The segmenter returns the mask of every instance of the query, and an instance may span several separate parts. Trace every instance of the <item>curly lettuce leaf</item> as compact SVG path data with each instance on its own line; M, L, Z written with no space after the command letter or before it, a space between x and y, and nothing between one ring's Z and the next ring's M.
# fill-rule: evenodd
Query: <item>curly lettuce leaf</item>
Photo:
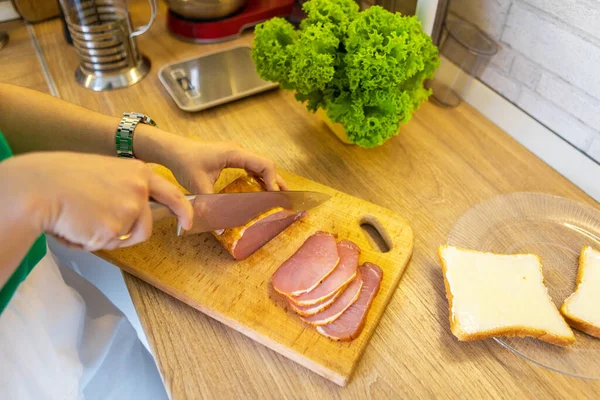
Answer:
M289 22L282 18L273 18L266 22L258 25L255 27L255 36L253 42L252 57L257 69L258 74L264 79L270 81L279 82L282 87L288 89L294 88L288 81L288 72L292 65L292 60L289 49L297 39L299 34Z
M311 112L323 108L331 120L343 124L350 141L362 147L373 147L381 144L398 133L400 124L408 122L414 112L431 93L423 85L425 80L431 78L439 63L438 51L429 37L422 30L420 22L414 17L407 17L391 13L378 6L373 6L362 12L358 12L358 7L353 0L310 0L303 5L308 17L301 23L299 31L295 31L286 21L276 18L257 27L253 50L253 56L259 75L265 79L279 82L283 88L295 90L296 99L304 103Z
M301 6L308 16L301 22L300 29L303 30L313 25L328 26L339 40L342 40L351 21L359 15L359 5L353 0L309 0Z
M290 59L293 60L290 67L288 77L289 82L296 90L299 94L307 94L319 90L323 90L332 79L335 71L334 63L336 56L339 40L329 28L320 24L316 24L307 27L301 31L300 36L294 45L290 46Z
M358 91L344 93L327 103L326 111L329 118L344 125L349 141L362 147L369 148L379 145L398 133L400 121L412 101L408 92L399 91L393 87L387 89L380 89L371 93L366 93Z
M422 32L420 22L414 17L406 17L399 14L393 14L378 6L373 6L363 12L350 24L345 42L346 52L345 61L347 66L346 73L350 82L350 89L374 89L399 85L419 72L425 69L425 62L423 55L431 45L431 39Z

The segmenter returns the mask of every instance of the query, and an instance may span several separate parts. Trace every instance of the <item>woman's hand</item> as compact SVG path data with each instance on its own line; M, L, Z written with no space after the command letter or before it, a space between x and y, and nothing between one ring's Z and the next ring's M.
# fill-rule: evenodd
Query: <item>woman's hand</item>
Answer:
M46 232L89 251L130 246L148 239L152 229L152 219L148 201L150 197L170 208L184 229L189 229L192 223L193 213L191 205L176 186L151 171L150 167L140 161L93 155L61 152L33 153L8 159L0 164L0 180L3 191L11 194L14 206L29 214L23 222L30 223L41 232ZM118 238L130 233L130 237L124 240Z
M243 168L250 174L262 178L268 190L274 191L279 190L287 190L287 184L277 173L275 163L271 160L251 152L232 142L200 142L189 139L181 138L177 146L164 154L162 158L161 163L171 170L181 185L188 189L192 193L213 193L214 185L224 168Z

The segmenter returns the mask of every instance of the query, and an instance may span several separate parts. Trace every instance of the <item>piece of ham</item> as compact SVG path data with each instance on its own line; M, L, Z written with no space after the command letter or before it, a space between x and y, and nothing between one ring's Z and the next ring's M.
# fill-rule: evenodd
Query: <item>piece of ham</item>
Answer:
M309 316L314 315L324 310L332 304L345 290L346 286L341 288L330 297L318 303L312 305L302 306L297 305L289 298L287 298L287 302L291 309L302 316Z
M306 317L302 317L303 321L315 326L327 325L331 323L341 316L344 312L346 310L356 302L360 295L363 284L362 278L359 273L355 278L335 301L323 311L311 316Z
M298 213L278 207L275 207L255 218L243 226L228 229L218 232L212 232L217 239L236 260L242 260L248 257L262 247L298 219L304 217L307 213ZM221 191L221 193L246 192L257 192L266 190L264 184L255 178L246 176L236 180Z
M340 260L338 265L332 273L320 284L312 290L297 296L290 297L290 301L294 303L294 306L310 306L325 302L330 299L343 288L350 284L357 274L360 249L356 244L348 240L342 240L337 245L337 249Z
M368 311L373 300L378 293L383 275L381 268L374 264L370 263L365 263L359 269L359 273L363 281L363 285L358 300L334 321L330 324L317 327L317 331L333 340L342 341L349 341L355 339L361 332L364 326Z
M286 296L296 296L313 290L331 274L339 263L339 258L337 250L337 245L335 237L331 234L323 232L317 232L308 238L296 252L278 268L272 277L272 284L274 289L278 292Z

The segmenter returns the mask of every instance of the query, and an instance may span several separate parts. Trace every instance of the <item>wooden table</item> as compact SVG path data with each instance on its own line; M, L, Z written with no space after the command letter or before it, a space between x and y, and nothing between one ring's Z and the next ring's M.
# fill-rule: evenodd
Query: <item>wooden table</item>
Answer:
M49 94L49 89L41 66L36 55L35 49L30 36L26 25L20 20L14 20L0 24L0 32L3 31L7 32L9 36L9 41L6 47L0 50L0 82L5 83L9 83L25 87Z
M158 19L150 32L139 37L139 46L153 63L151 72L142 82L130 88L113 92L94 93L78 86L73 79L78 61L74 51L64 43L60 21L55 20L36 25L35 32L61 98L114 116L133 110L150 114L164 128L177 133L212 140L235 140L247 147L270 156L284 169L393 210L403 215L411 222L416 238L414 256L352 380L346 388L341 388L131 276L124 276L168 389L174 399L222 398L405 398L423 397L588 398L600 396L600 382L584 381L555 373L523 360L491 341L460 343L450 333L444 287L436 252L457 218L475 204L498 194L519 191L540 191L559 195L599 206L593 200L465 103L454 109L441 109L427 102L400 134L381 147L369 150L343 145L314 115L310 114L287 92L277 90L203 112L192 114L180 111L170 99L157 78L158 69L165 63L252 41L250 35L219 45L195 45L178 41L166 32L164 4ZM133 16L142 20L146 12L142 5L132 6ZM6 61L0 51L0 65ZM35 62L32 53L27 63Z

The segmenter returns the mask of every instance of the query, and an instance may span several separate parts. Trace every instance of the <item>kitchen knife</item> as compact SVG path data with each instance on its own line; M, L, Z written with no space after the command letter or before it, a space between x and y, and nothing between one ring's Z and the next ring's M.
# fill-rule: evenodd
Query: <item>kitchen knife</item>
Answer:
M306 211L319 205L332 196L324 193L305 191L267 191L265 192L230 193L190 195L186 196L192 204L194 211L194 219L192 228L185 233L197 233L222 230L243 225L259 215L276 207L280 207L298 213ZM168 207L150 200L150 206L154 222L173 216ZM177 235L182 234L179 225Z

